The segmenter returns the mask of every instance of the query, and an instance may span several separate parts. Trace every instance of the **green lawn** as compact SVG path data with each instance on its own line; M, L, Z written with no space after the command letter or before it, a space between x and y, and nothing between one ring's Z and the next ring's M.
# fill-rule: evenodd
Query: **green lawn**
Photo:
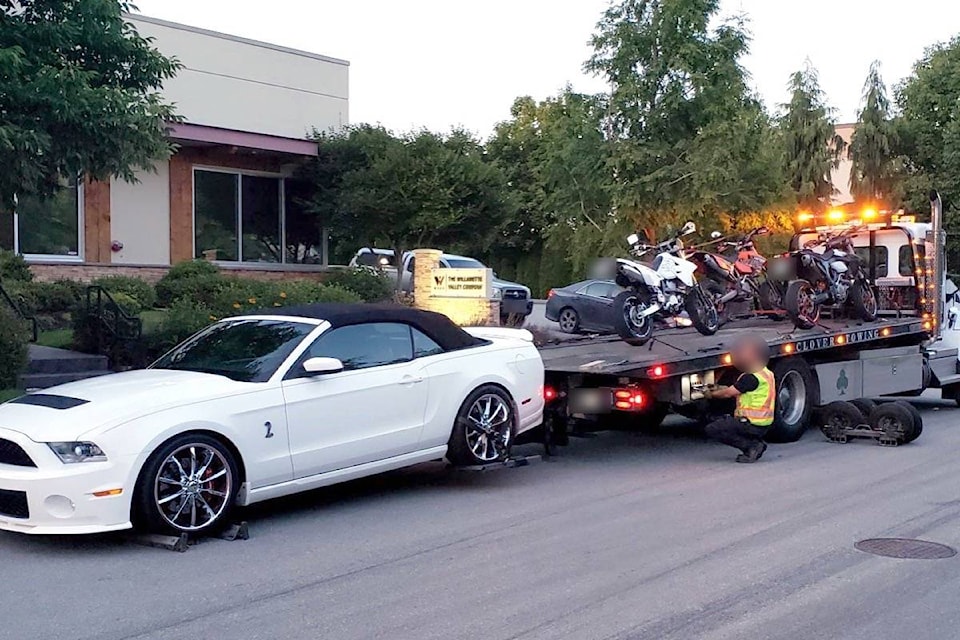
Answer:
M70 329L61 329L59 330L45 331L40 333L37 343L38 345L63 349L70 349L73 339L73 331Z
M0 403L5 402L12 399L22 395L22 391L10 389L0 389Z

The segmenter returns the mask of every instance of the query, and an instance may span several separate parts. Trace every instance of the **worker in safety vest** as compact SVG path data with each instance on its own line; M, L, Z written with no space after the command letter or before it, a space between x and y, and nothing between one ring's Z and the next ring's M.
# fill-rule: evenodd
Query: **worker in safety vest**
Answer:
M767 431L774 421L775 403L775 377L767 367L769 359L769 347L759 336L748 335L736 339L731 352L733 364L741 373L733 385L706 390L705 395L711 399L735 399L736 407L732 415L723 416L711 422L706 429L708 437L738 449L742 452L735 460L741 463L753 463L760 459L767 447L763 439Z

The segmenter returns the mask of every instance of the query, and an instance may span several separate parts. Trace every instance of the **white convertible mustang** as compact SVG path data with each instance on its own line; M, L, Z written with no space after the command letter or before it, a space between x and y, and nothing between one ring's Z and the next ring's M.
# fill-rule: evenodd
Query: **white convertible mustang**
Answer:
M105 532L133 527L175 533L208 531L225 523L235 505L244 505L444 457L460 466L503 460L516 435L542 424L544 367L528 331L508 329L460 329L442 315L393 306L351 305L315 305L219 321L178 346L147 369L73 383L21 397L0 406L0 529L37 534Z

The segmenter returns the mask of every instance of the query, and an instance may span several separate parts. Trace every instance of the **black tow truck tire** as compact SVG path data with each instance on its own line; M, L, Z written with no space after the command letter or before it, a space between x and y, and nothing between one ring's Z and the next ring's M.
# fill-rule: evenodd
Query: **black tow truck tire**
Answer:
M861 409L851 402L835 401L819 409L819 415L820 427L824 435L831 440L845 436L847 431L867 423L867 419L863 414Z
M861 424L867 424L869 421L869 417L878 404L872 400L865 398L857 398L848 402L858 409L863 419Z
M913 418L914 422L914 432L911 438L905 440L905 443L914 441L922 434L923 428L923 421L922 416L917 408L912 404L906 401L898 400L893 403L900 406L909 412Z
M800 439L808 427L812 412L819 394L816 378L809 365L800 357L794 356L779 360L772 366L776 387L776 402L774 423L770 428L765 438L768 442L781 443L795 442Z
M918 437L914 416L910 410L895 402L879 405L872 413L870 417L870 426L874 431L881 432L891 439L898 440L903 443L911 442Z

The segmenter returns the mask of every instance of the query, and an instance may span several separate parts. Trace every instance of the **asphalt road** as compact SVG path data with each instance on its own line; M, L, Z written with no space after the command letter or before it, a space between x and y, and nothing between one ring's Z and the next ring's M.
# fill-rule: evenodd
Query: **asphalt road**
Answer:
M21 640L218 639L572 639L946 639L956 637L960 616L960 556L944 560L893 560L854 550L856 540L880 536L917 537L960 547L960 410L930 400L924 404L925 432L914 444L891 450L865 442L836 446L812 431L798 444L772 446L758 465L734 465L732 450L677 432L656 438L611 433L573 442L558 458L528 467L483 473L452 472L435 463L266 505L247 513L253 538L242 542L208 541L182 554L136 546L119 537L39 539L0 533L0 638Z

